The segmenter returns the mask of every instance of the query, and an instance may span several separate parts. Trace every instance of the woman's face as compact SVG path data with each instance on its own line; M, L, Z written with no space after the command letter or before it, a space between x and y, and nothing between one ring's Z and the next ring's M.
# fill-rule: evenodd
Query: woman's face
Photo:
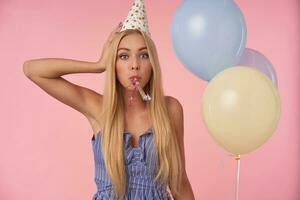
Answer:
M148 82L151 76L152 69L146 44L145 45L144 39L142 35L138 33L134 33L123 37L118 47L116 62L116 72L118 80L125 89L132 90L134 89L134 85L132 83L131 76L140 76L139 83L140 87L143 88Z

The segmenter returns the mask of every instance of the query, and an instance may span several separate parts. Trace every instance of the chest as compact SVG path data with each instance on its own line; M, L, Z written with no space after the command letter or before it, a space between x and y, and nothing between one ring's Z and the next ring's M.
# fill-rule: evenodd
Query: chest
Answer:
M129 141L129 144L134 147L138 147L138 145L139 137L147 130L152 127L152 124L149 116L147 112L144 112L139 114L125 113L125 129L130 132L131 138ZM100 130L102 130L101 121L101 119L96 120L89 118L89 121L93 130L94 134L94 135Z
M152 126L150 119L147 113L146 114L134 115L132 115L126 114L125 121L125 129L129 131L131 135L132 136L130 141L129 142L132 146L137 147L139 138L142 134Z

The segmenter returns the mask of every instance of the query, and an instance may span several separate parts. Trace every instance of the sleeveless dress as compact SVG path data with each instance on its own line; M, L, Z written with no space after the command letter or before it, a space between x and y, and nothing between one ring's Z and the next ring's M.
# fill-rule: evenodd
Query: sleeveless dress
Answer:
M128 179L126 192L125 195L124 200L171 200L171 196L167 189L167 186L153 181L158 168L158 161L156 152L154 147L153 130L150 126L144 133L140 135L138 142L139 146L138 147L134 147L129 144L130 139L132 136L130 132L125 129L123 134L125 163L125 167ZM112 185L106 172L101 149L101 129L91 140L93 149L95 166L95 176L94 180L97 186L97 192L93 195L92 200L115 200L114 193L112 190Z

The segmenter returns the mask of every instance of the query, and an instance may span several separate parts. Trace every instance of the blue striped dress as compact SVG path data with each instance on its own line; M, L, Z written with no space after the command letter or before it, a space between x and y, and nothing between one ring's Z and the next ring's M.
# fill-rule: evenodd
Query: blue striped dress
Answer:
M153 133L153 129L150 127L140 136L138 141L139 147L134 147L129 144L129 141L132 136L130 132L125 129L123 134L124 138L124 146L125 148L124 153L126 165L125 167L128 179L126 192L124 200L171 200L171 196L167 189L167 186L153 181L156 173L158 169L158 161L156 152L154 146ZM112 190L112 185L108 176L106 172L101 150L101 130L91 140L93 148L94 155L95 169L95 177L94 179L97 186L97 192L93 195L92 200L115 200L114 194Z

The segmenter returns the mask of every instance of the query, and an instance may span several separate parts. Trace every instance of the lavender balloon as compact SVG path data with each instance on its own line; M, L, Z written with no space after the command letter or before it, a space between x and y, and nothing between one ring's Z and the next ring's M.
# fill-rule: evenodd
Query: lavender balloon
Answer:
M278 87L276 72L271 62L261 53L253 49L247 48L245 48L238 64L239 65L256 68L262 72L270 78L275 86Z

